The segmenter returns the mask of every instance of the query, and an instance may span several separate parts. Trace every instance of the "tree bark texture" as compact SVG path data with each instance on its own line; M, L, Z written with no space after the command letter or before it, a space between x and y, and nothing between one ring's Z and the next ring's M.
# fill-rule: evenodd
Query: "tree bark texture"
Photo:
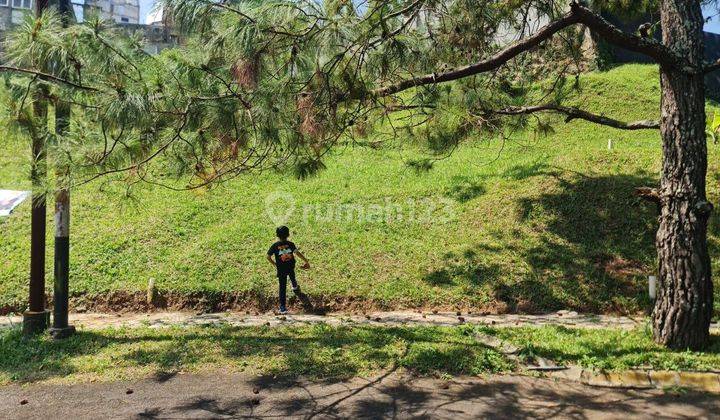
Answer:
M706 179L707 163L705 99L703 74L690 74L661 65L661 132L663 148L663 162L659 193L660 205L659 227L656 238L659 263L659 291L653 313L653 329L655 341L673 349L701 349L709 343L709 328L713 307L713 297L710 262L707 246L707 226L712 207L706 200ZM672 50L683 55L692 64L701 66L703 55L703 20L700 3L696 1L676 0L664 0L661 5L661 21L663 32L663 43Z
M32 194L31 235L31 253L29 299L29 311L34 312L40 312L45 310L45 260L46 238L46 187L45 183L47 175L46 150L46 129L42 126L37 129L32 139L32 155L31 177L33 189ZM44 97L39 93L34 104L34 116L40 124L47 124L47 104Z

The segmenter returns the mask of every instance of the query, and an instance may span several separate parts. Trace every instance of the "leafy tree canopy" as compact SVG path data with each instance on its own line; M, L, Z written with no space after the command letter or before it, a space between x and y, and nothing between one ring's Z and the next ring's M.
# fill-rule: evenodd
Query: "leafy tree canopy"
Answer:
M153 57L144 52L140 36L125 36L109 22L90 16L85 22L64 28L58 14L50 12L37 19L29 16L7 41L9 66L24 73L26 77L5 77L11 116L32 135L45 128L35 120L30 109L38 91L55 103L68 102L74 109L70 131L54 143L56 158L73 162L76 183L111 174L122 174L130 182L146 181L176 187L167 180L178 177L191 178L185 187L194 188L250 171L294 167L298 176L307 176L323 167L322 158L339 142L354 142L383 120L397 130L426 138L433 156L413 166L428 169L433 159L452 149L469 130L483 130L502 135L504 124L496 110L541 103L574 119L588 116L559 106L585 67L582 48L584 32L568 15L569 5L552 0L394 0L260 1L164 0L161 4L171 22L185 33L186 44ZM458 78L451 84L411 82L415 76L447 73L471 63L490 60L514 42L538 45L515 53L490 70ZM569 24L552 31L555 37L535 40L538 29L561 17ZM650 6L653 2L606 1L606 7L633 9ZM514 112L514 123L525 124L528 118L525 112ZM410 82L400 88L391 86L401 80ZM539 120L539 131L549 129Z

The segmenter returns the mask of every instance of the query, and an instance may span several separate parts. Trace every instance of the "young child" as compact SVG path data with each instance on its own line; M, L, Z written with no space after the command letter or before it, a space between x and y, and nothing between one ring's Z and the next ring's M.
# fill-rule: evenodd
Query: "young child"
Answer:
M300 292L300 288L296 282L295 269L295 254L304 262L303 269L309 269L310 265L307 259L297 248L294 243L288 240L290 233L288 226L281 226L276 229L276 234L279 240L270 247L267 253L267 260L276 267L279 281L279 292L280 314L287 314L286 301L286 292L287 280L289 276L292 285L293 291L297 296Z

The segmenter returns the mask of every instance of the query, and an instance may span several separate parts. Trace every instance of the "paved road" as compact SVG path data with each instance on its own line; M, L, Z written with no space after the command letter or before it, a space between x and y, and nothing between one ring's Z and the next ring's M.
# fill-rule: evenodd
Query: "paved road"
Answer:
M344 382L313 382L306 380L283 380L245 375L182 375L163 377L128 383L123 382L70 385L37 384L24 387L16 385L0 388L0 417L10 419L88 419L115 418L119 419L240 418L416 418L441 419L546 417L567 418L649 418L717 418L720 414L720 399L717 395L693 393L667 393L657 390L625 390L589 387L577 384L520 376L492 376L485 378L457 378L448 383L438 379L420 378L390 372L368 380L358 378Z

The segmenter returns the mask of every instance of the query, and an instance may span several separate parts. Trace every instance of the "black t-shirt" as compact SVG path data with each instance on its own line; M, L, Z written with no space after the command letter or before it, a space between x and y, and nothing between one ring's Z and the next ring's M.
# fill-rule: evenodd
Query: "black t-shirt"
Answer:
M295 269L295 263L294 252L297 248L293 242L289 241L279 241L272 244L266 255L274 255L274 257L278 271L289 271Z

